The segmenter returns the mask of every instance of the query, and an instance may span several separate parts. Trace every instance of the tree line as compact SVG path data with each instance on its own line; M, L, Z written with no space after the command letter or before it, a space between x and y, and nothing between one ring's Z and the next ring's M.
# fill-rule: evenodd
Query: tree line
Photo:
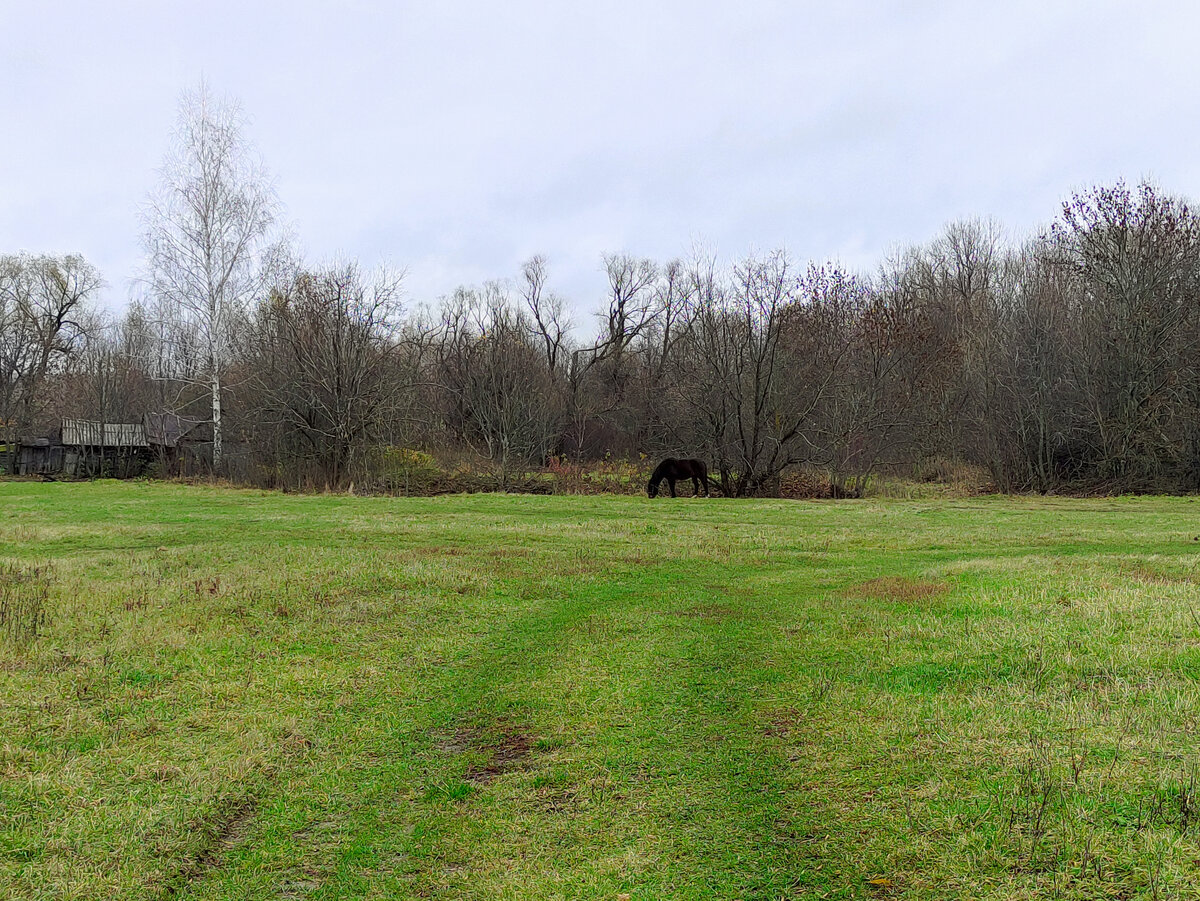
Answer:
M953 224L929 243L896 253L871 274L800 261L785 251L751 254L727 264L702 254L667 262L615 253L601 259L607 287L596 316L573 321L545 258L536 255L509 277L459 289L431 304L405 302L400 274L344 262L313 265L271 235L280 211L268 178L244 141L239 110L202 90L185 98L172 155L144 212L146 260L142 294L118 317L96 310L100 275L80 257L5 256L0 265L0 444L66 416L133 422L145 411L172 411L210 424L212 470L242 481L286 487L333 487L380 481L405 449L484 460L501 488L552 461L668 455L703 456L726 496L772 493L793 466L820 466L837 494L856 495L874 473L944 459L985 466L1000 491L1179 491L1200 488L1200 218L1186 201L1147 184L1102 186L1073 194L1050 225L1028 241L1008 242L996 226L980 221Z

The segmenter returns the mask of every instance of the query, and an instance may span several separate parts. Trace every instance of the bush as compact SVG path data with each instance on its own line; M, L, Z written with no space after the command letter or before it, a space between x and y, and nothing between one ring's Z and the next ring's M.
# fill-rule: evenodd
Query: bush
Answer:
M828 472L807 466L795 466L782 473L779 479L778 496L788 499L819 499L833 497L832 481Z
M444 477L445 473L431 454L410 448L390 446L379 448L376 452L376 459L371 461L371 467L374 471L378 490L385 494L426 495L439 492L435 490Z
M643 492L650 473L650 468L644 457L639 461L615 460L606 456L603 460L586 464L572 463L566 457L550 459L547 470L553 484L555 494L639 494Z

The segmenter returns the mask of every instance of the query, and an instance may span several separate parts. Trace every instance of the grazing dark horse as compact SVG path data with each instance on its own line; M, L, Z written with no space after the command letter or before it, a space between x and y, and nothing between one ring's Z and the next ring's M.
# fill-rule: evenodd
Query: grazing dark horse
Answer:
M647 487L648 496L652 498L656 497L662 479L668 480L671 497L676 497L676 481L691 478L694 488L694 494L698 495L702 482L705 495L709 497L709 487L707 467L703 461L695 459L682 459L668 458L659 463L651 475Z

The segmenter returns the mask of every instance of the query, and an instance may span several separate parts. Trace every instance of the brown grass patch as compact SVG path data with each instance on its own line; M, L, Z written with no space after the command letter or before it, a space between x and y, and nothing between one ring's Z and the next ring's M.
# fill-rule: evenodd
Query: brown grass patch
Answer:
M433 545L431 546L420 546L411 549L411 554L418 559L423 558L460 557L468 556L468 549L453 545Z
M482 752L484 759L469 766L465 775L466 781L480 785L487 785L500 776L523 766L532 755L533 739L522 730L506 726L495 732L486 733L473 727L459 727L450 737L438 742L438 748L445 752L458 754L469 751Z
M494 558L524 558L531 555L531 550L523 547L499 547L487 550L487 555Z
M1200 575L1189 573L1173 573L1165 572L1143 564L1137 564L1123 569L1124 572L1133 578L1146 583L1163 585L1172 584L1195 584L1200 582Z
M788 707L771 713L766 724L761 727L761 733L769 737L780 738L787 738L801 725L804 719L804 713L793 707Z
M483 764L470 766L466 774L466 779L477 784L486 785L499 776L521 766L531 755L532 743L528 735L520 732L506 732L484 749L491 755Z
M870 599L901 603L910 603L938 598L949 592L952 586L942 581L915 579L902 576L888 576L875 578L846 588L841 591L841 596L850 599Z
M540 807L548 813L561 813L573 811L580 806L581 798L579 790L573 786L545 785L537 789L537 800Z
M737 617L740 613L735 609L723 604L708 604L706 605L698 605L681 609L665 611L659 611L659 615L677 617L687 619L728 619Z

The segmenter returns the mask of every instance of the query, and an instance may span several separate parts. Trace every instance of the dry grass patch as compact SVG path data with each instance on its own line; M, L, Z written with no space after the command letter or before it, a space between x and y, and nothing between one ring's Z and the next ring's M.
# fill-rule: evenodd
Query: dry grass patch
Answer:
M439 750L452 754L470 753L477 759L468 766L464 777L466 781L478 785L487 785L506 773L523 767L532 755L534 740L526 731L506 723L489 730L466 726L460 727L450 736L437 743Z
M487 550L487 556L499 559L523 558L531 556L532 552L531 549L522 547L495 547Z
M1122 570L1138 582L1161 585L1183 585L1200 583L1200 574L1185 572L1167 572L1145 564L1135 564Z
M469 767L466 776L467 780L476 784L485 785L507 772L522 767L531 756L532 742L526 733L515 731L507 731L492 741L484 749L488 755L487 759L481 764Z
M941 597L950 592L952 586L944 581L912 578L901 576L887 576L874 578L843 589L840 596L850 599L864 600L866 599L887 601L895 603L913 603L933 600Z
M681 609L665 611L663 615L689 619L730 619L740 617L740 612L731 606L719 604L710 604L696 605Z
M760 730L763 735L774 738L786 738L792 735L805 721L805 714L794 706L772 712L767 721Z

